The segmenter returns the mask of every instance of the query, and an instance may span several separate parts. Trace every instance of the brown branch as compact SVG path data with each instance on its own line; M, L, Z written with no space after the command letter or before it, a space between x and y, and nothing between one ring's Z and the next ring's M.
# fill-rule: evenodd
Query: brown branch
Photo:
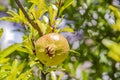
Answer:
M33 26L33 28L37 30L40 36L44 35L43 34L38 25L39 24L34 23L32 20L32 18L31 20L29 16L23 7L19 0L15 0L15 1L20 9L21 9L23 13L27 19L29 23Z

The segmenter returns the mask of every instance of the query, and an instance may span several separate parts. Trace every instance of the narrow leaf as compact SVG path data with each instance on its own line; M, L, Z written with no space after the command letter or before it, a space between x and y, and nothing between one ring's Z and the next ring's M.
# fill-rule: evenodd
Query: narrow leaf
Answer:
M51 79L53 80L57 80L57 78L55 72L51 71Z
M46 32L47 26L39 20L36 20L36 22L42 31L44 35Z
M25 48L20 47L16 50L21 52L30 53L28 52L30 51Z
M13 63L12 62L11 72L7 78L9 80L13 80L11 79L16 80L17 75L17 71L18 61L15 59Z
M62 6L60 10L59 15L61 15L61 14L66 8L72 4L74 0L67 0L63 6Z
M11 58L0 58L0 64L8 62L10 59Z
M109 57L118 62L120 62L120 56L114 52L113 51L109 51L108 54Z
M11 10L10 10L6 13L12 16L19 16L15 11Z
M70 50L69 52L74 53L80 55L80 53L74 50Z
M31 76L31 71L33 70L30 69L20 75L17 79L20 80L28 80L29 79L28 75Z
M4 50L0 52L0 58L3 58L9 55L22 45L18 44L14 44L10 46Z
M7 80L5 79L8 74L7 70L6 72L1 71L3 72L0 72L0 80Z
M52 26L55 22L55 17L56 19L58 9L57 8L55 5L50 5L49 8L50 22Z
M109 7L114 13L117 19L120 19L120 14L119 9L118 9L113 6L109 6Z
M74 30L73 29L69 27L64 27L66 28L63 28L59 31L62 32L74 32Z

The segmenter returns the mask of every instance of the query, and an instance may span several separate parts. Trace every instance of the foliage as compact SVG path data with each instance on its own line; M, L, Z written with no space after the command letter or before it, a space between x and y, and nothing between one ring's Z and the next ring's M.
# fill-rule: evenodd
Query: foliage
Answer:
M120 62L120 49L119 51L120 45L119 46L120 36L120 27L120 13L119 9L112 4L114 0L53 0L49 1L45 0L24 0L28 3L24 4L24 8L28 15L30 19L26 18L26 16L19 6L19 8L17 8L13 6L13 8L16 8L16 11L12 10L10 10L6 13L10 16L7 16L0 18L0 20L5 20L22 24L25 29L24 30L23 43L19 44L15 44L9 47L2 51L0 51L0 80L7 80L5 79L12 80L44 80L45 78L48 80L62 80L66 74L68 76L66 80L72 80L70 79L81 80L119 80L120 76ZM78 41L79 46L76 50L72 50L74 43L70 44L71 50L68 52L70 53L66 60L65 59L64 63L57 66L46 66L39 62L39 61L35 55L35 46L34 44L39 37L46 34L50 33L52 32L63 33L67 32L72 33L72 34L77 33L74 38L76 39L72 39ZM71 23L67 23L64 28L60 28L58 27L63 20L64 19L74 21ZM32 27L36 25L38 26L42 33L43 34L39 34L39 32L36 27ZM78 34L81 29L83 31L82 35ZM0 35L1 37L3 31L0 28ZM33 26L29 20L33 21L34 25ZM105 76L109 77L107 78L109 79L104 79ZM85 66L86 63L90 63L86 65ZM11 2L15 2L13 1L11 0Z

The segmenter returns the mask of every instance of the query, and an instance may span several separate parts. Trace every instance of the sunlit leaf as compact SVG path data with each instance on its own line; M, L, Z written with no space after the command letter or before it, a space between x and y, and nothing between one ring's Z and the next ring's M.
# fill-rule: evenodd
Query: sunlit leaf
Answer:
M37 13L39 14L36 16L40 18L47 10L47 7L45 1L46 0L39 0ZM42 5L42 6L41 7L41 5Z
M38 4L39 0L28 0L28 2L30 2L34 4Z
M120 55L117 54L112 51L109 51L108 56L112 58L114 60L118 62L120 62Z
M120 20L120 12L117 8L113 6L109 6L110 9L113 10L114 13L118 20L119 18Z
M18 49L16 50L30 54L33 54L33 47L31 39L32 37L32 30L30 34L28 35L30 36L23 36L24 42L23 40L22 46Z
M11 54L12 54L12 51L13 53L16 49L17 51L17 47L18 48L22 45L18 44L14 44L10 46L4 50L0 52L0 58L2 58L6 57Z
M110 40L104 39L103 39L102 43L109 49L108 56L115 60L116 61L120 61L120 44Z
M116 31L120 31L120 19L119 19L115 21L117 22L116 23L112 25L111 26L112 29Z
M117 45L118 44L113 41L108 39L103 39L102 42L107 48L109 48L113 46L113 45Z
M3 17L1 18L0 19L0 20L4 20L12 22L19 22L18 19L14 19L13 17Z
M42 31L44 35L46 32L47 26L39 20L36 20L36 22Z
M65 74L60 74L60 77L59 75L58 80L62 80L62 78L64 75Z
M18 23L23 21L24 23L25 17L22 16L24 16L21 11L22 10L19 11L20 15L16 12L12 10L10 10L6 13L10 15L11 16L7 16L0 18L0 20L4 20L12 22L17 22Z
M60 32L74 32L74 30L73 29L69 27L65 27L65 28L60 29Z
M15 59L13 63L11 68L11 72L7 78L9 79L7 80L13 80L11 79L16 80L17 79L17 75L19 75L23 69L25 64L24 63L24 62L20 64L19 64L18 60Z
M66 8L72 4L74 0L67 0L64 4L60 9L59 15L61 15L61 14Z
M111 27L113 29L116 31L120 31L120 12L118 8L117 10L117 8L113 6L109 6L109 8L113 11L116 18L116 20L115 24L112 24Z
M14 17L14 16L18 16L19 18L19 16L15 11L11 10L10 10L6 13L8 14Z
M120 55L119 51L120 53L120 47L119 43L114 42L110 40L104 39L103 39L102 43L111 51L117 54L118 55Z
M58 10L56 6L55 5L51 5L49 6L49 10L50 22L51 26L55 23L55 19L57 16L57 12Z
M30 69L20 75L17 79L18 80L28 80L31 75L32 77L31 72L33 70Z
M21 47L20 47L16 49L18 50L17 51L28 53L30 52L25 48Z
M51 73L51 79L53 80L57 80L57 79L56 75L54 71L49 72Z
M35 0L30 0L28 1L33 3L33 4L29 10L29 13L30 11L33 15L35 19L39 19L47 10L47 8L44 0L39 0L33 1ZM41 7L41 5L42 5L42 6ZM35 8L36 7L38 8Z
M0 64L8 62L10 59L11 58L0 58Z
M8 74L10 75L6 78L9 80L13 80L11 79L15 80L17 77L17 70L18 62L19 61L15 60L14 61L12 64L11 70L11 74Z
M10 72L4 71L5 72L1 71L0 72L0 80L7 80L4 78L6 78L9 73Z
M21 10L20 8L19 11L19 15L20 21L25 22L26 22L26 19L22 11Z

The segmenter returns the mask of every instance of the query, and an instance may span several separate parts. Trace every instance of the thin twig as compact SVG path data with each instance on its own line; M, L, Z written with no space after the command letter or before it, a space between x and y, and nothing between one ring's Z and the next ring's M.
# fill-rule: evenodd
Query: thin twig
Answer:
M21 9L23 13L27 19L29 23L33 26L33 28L37 30L40 36L44 35L43 34L38 25L39 24L34 23L32 20L32 18L31 20L29 16L23 7L19 0L15 0L15 1L20 9Z

